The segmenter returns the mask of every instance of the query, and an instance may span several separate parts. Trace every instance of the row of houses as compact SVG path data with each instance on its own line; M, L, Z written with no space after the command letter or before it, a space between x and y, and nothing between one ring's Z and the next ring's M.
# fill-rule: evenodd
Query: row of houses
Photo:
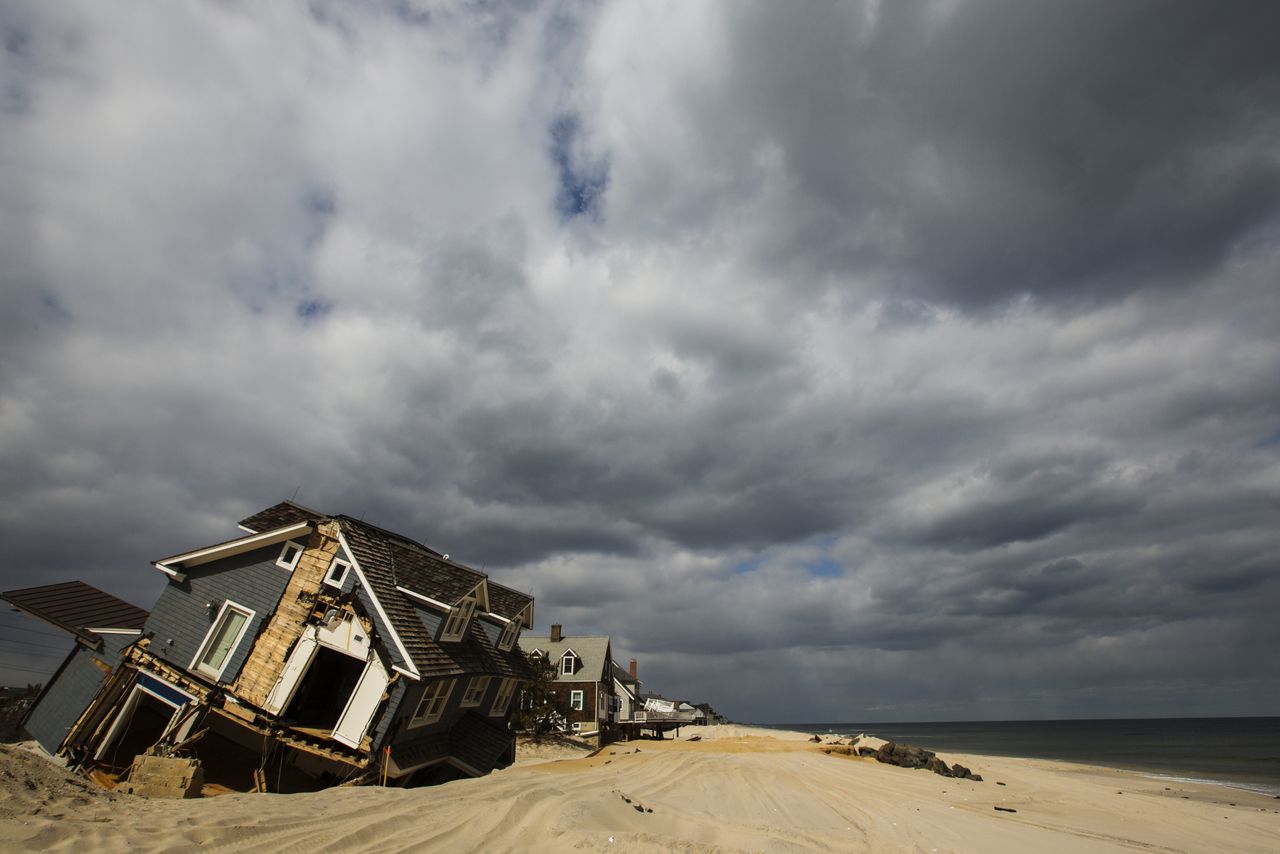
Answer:
M714 711L704 704L700 707L645 691L638 677L638 662L633 657L625 669L613 659L611 640L608 636L565 636L561 624L552 624L548 636L523 636L519 644L526 653L549 663L556 675L551 690L563 712L562 727L582 736L596 736L601 744L619 738L634 738L646 733L660 737L666 732L685 726L707 724Z
M130 775L138 757L175 757L199 762L206 787L229 790L294 791L365 782L411 786L485 774L515 759L511 719L539 658L555 667L562 728L605 741L707 722L706 711L643 692L634 658L626 669L614 662L609 637L566 637L557 623L543 638L526 635L534 620L534 599L415 540L345 515L330 515L284 501L240 521L236 538L153 561L167 583L150 612L78 581L4 592L10 605L73 635L77 644L31 705L21 725L45 750L111 786Z

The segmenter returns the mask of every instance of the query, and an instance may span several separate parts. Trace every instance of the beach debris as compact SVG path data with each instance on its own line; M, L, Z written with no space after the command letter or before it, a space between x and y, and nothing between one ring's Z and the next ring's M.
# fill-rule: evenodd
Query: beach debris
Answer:
M996 785L1001 786L1006 786L1006 783L1000 781L996 781Z
M821 737L815 734L808 739L810 742L819 743L822 741Z
M688 738L687 741L694 742L701 741L701 735L695 735Z
M1012 813L1016 813L1017 811L1016 809L1012 808L998 806L994 806L993 809L997 811L1007 812Z

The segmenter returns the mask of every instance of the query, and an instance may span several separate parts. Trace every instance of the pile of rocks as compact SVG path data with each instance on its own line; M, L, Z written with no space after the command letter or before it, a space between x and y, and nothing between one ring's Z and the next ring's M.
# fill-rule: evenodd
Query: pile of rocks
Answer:
M879 762L909 768L924 768L945 777L968 779L981 782L982 777L971 772L967 767L957 763L950 766L932 751L907 744L898 744L890 741L882 743L876 748L859 748L859 754L873 756Z

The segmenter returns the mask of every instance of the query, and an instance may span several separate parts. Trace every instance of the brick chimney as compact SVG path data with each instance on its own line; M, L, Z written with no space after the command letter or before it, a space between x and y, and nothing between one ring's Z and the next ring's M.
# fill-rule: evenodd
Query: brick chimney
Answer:
M552 624L550 628L550 642L559 642L562 638L562 628L561 624Z
M637 678L637 661L635 658L631 658L629 664L629 672L630 676L633 680Z

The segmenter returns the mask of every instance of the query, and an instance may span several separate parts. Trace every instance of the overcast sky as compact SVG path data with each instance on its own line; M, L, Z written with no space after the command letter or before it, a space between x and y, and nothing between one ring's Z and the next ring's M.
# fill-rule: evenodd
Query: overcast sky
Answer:
M1040 2L327 2L31 2L0 4L0 484L0 590L79 578L148 608L164 584L149 560L234 537L236 520L284 498L402 531L537 598L537 630L611 635L616 658L638 657L645 686L754 723L1280 713L1280 52L1280 3ZM59 641L25 616L0 613L0 681L37 681L57 666Z

